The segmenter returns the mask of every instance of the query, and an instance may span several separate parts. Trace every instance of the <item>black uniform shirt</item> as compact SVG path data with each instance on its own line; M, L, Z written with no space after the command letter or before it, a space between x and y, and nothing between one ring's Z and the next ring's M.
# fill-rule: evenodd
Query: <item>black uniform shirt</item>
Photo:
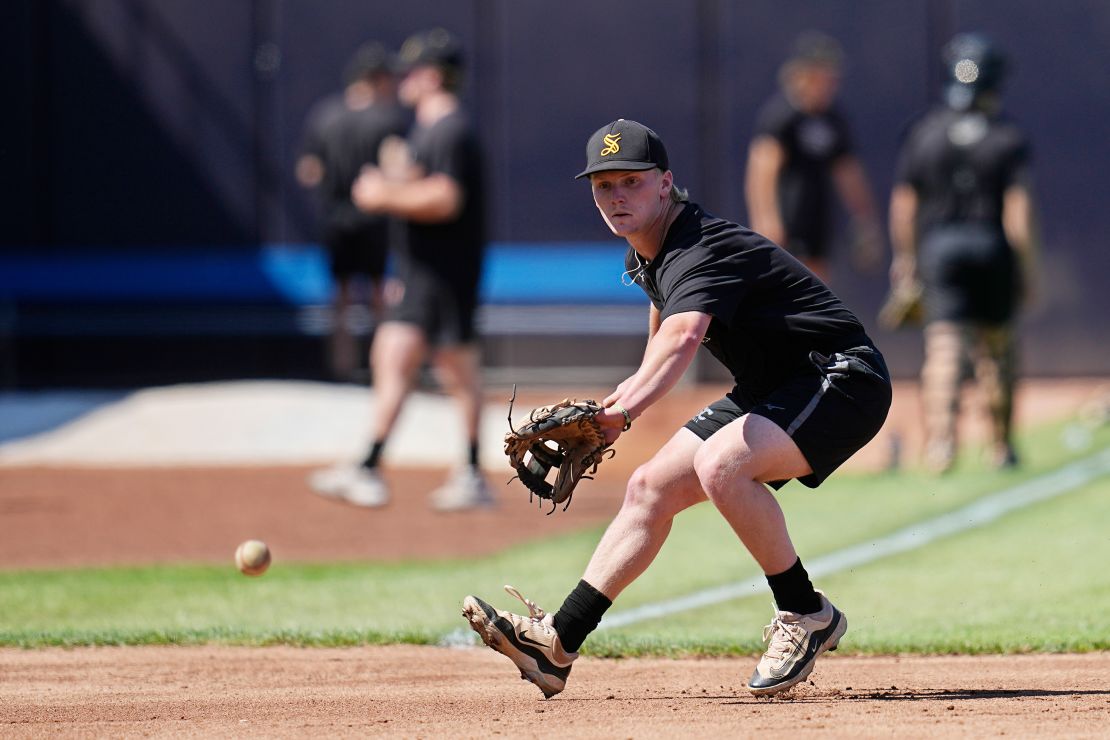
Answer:
M485 206L482 158L478 139L463 113L457 110L428 127L416 127L410 138L414 161L424 168L425 174L443 173L455 180L463 190L463 206L458 217L448 222L430 223L410 222L407 257L441 276L459 280L477 280L481 267L481 258L485 236Z
M987 116L977 112L958 112L945 107L931 111L911 128L903 144L897 171L897 182L911 185L918 195L918 227L922 234L937 226L959 224L988 225L1001 232L1003 193L1013 184L1026 184L1028 177L1029 147L1024 136L1012 122Z
M357 228L368 223L383 221L383 217L366 214L355 207L351 201L350 194L352 185L364 164L377 165L378 151L383 140L390 135L403 136L408 128L409 118L400 106L389 104L373 104L357 111L348 108L341 94L327 98L316 105L309 116L303 148L305 153L314 155L320 159L324 168L324 176L319 189L324 217L329 225L338 228Z
M852 150L848 126L841 114L834 108L817 115L810 115L796 109L783 94L778 94L760 109L755 134L773 137L784 148L785 160L778 182L778 194L781 217L788 235L818 245L827 238L830 202L829 170L832 163Z
M731 371L739 389L754 399L764 398L789 375L810 369L808 354L813 350L828 353L871 344L860 322L823 283L789 253L751 230L707 213L697 204L688 204L671 226L658 255L649 265L630 247L626 255L626 266L665 319L677 313L696 311L712 316L704 343L709 351Z

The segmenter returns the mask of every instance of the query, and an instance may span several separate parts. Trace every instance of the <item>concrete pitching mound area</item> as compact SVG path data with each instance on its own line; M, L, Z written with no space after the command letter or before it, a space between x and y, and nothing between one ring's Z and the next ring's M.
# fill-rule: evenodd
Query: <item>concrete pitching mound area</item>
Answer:
M0 736L349 737L785 737L806 733L834 737L1104 736L1110 724L1110 654L1068 655L822 658L810 681L777 699L755 699L743 688L756 658L579 660L565 692L548 702L503 658L484 648L459 649L407 646L341 649L253 648L209 646L0 650ZM433 515L425 498L463 453L461 435L447 399L423 393L407 408L387 452L387 478L395 490L394 502L382 510L361 510L312 494L304 478L314 466L361 455L373 396L367 389L319 384L233 383L146 390L106 403L58 427L0 444L0 569L185 562L227 562L242 539L255 536L269 542L277 561L391 560L481 555L533 538L604 524L618 509L627 475L696 411L723 393L723 387L681 387L648 412L617 445L617 456L577 492L571 509L547 517L510 478L500 448L509 393L490 393L483 429L483 464L500 504L496 510ZM879 470L887 464L893 434L911 463L919 442L917 399L912 386L901 386L885 432L850 464L853 471ZM1093 396L1097 382L1070 381L1026 385L1019 400L1020 422L1068 416ZM570 395L601 398L606 390L527 390L518 396L515 420L534 406ZM982 433L971 420L968 437Z

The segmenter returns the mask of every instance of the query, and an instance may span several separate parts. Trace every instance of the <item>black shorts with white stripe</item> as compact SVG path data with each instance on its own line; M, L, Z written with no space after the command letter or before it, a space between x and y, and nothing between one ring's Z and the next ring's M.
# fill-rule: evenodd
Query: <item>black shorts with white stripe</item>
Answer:
M813 489L876 435L885 421L891 402L891 389L889 373L881 353L872 346L861 346L826 355L811 351L810 358L813 370L789 377L767 397L755 402L743 402L743 395L735 389L703 410L684 426L704 440L729 423L750 412L773 421L791 437L809 463L813 473L798 480ZM773 488L780 488L786 481L770 482Z

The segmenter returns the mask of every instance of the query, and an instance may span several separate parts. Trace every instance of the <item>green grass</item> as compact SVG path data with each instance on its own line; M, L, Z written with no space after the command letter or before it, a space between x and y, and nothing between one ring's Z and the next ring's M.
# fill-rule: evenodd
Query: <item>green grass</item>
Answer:
M333 645L436 642L465 626L458 613L462 595L475 592L503 607L516 603L501 591L501 584L513 583L538 602L554 608L576 582L602 530L596 529L518 547L476 560L316 565L279 562L263 578L246 579L229 567L188 565L129 568L0 572L0 645L181 644L191 643ZM865 653L1006 652L1110 649L1110 501L1110 479L1105 478L1082 489L1007 516L989 527L964 533L914 551L822 579L820 584L849 616L851 628L843 649ZM1097 430L1088 449L1072 452L1063 442L1060 424L1033 431L1022 439L1026 465L1019 473L995 474L973 464L939 481L910 472L875 476L837 476L816 492L793 483L779 494L801 554L808 560L931 517L1110 445L1110 429ZM705 503L681 515L655 565L621 597L614 611L756 576L756 566L712 508ZM593 635L585 651L597 655L755 653L760 647L760 628L770 617L770 597L765 594Z

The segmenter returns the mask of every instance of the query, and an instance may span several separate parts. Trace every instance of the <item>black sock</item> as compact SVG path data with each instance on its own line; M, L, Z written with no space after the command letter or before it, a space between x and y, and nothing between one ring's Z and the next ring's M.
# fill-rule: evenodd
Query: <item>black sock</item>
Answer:
M608 598L585 581L581 579L554 616L554 626L564 650L571 653L576 652L589 634L597 627L604 613L613 604Z
M363 467L372 469L378 466L385 442L381 439L373 442L369 451L366 457L362 463Z
M821 610L821 600L814 588L804 567L799 559L786 571L779 574L766 576L777 606L780 611L787 611L803 614L811 614Z
M479 447L478 442L475 440L470 442L469 453L469 465L474 468L479 468Z

